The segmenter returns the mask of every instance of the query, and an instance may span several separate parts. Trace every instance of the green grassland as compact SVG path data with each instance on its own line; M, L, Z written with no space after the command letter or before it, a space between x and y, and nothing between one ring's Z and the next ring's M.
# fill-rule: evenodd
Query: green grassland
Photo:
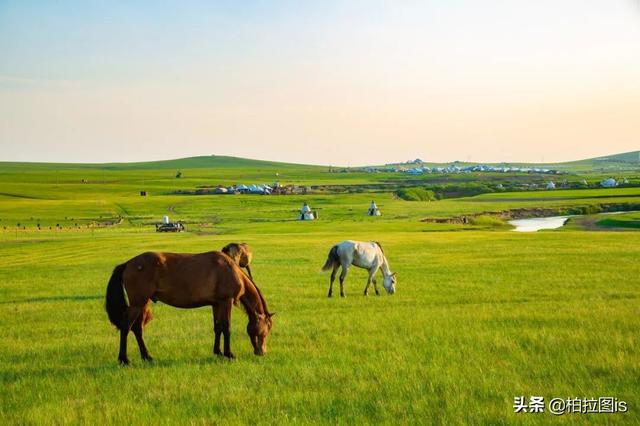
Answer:
M596 222L597 225L606 227L621 228L625 228L640 229L640 212L633 212L635 213L617 214L614 216L609 216L600 220Z
M594 233L573 223L564 230L517 234L489 214L511 209L569 209L614 204L640 205L640 188L505 192L427 202L407 202L386 191L284 196L232 195L175 195L172 191L206 185L279 181L304 185L375 183L387 178L385 174L333 173L322 167L231 160L224 157L201 157L183 162L122 165L70 165L0 164L0 319L4 328L0 338L0 419L9 424L94 423L168 424L313 423L539 424L556 423L637 424L640 365L638 330L640 323L639 277L640 232L628 226ZM103 309L106 283L114 266L143 251L201 252L216 249L231 241L246 241L254 248L253 273L276 317L266 357L254 357L245 331L246 315L235 308L232 321L232 346L237 358L232 362L212 356L213 329L210 309L179 310L160 303L153 306L154 316L144 335L155 362L147 366L139 359L133 336L129 342L130 369L117 366L118 338ZM352 269L346 283L347 298L326 298L329 277L319 271L333 242L345 239L380 240L399 281L396 295L362 296L367 272ZM520 395L552 398L613 396L628 402L629 412L622 414L513 414L513 398ZM185 221L187 233L157 234L153 225L165 215ZM296 212L305 200L321 215L316 222L296 222ZM449 218L463 215L480 215L468 224L422 222L423 218ZM601 220L637 223L638 213L597 216ZM364 212L374 197L384 216L369 218ZM142 188L150 191L148 198L137 195ZM182 170L184 178L175 179L176 169Z

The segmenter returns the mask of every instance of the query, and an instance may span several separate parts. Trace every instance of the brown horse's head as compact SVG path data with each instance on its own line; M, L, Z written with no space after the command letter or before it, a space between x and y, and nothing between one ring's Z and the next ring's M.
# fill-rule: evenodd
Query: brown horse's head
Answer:
M222 252L229 256L230 257L237 263L239 263L239 261L241 253L241 249L239 244L235 243L231 243L222 248Z
M267 351L267 338L270 333L272 326L272 322L271 317L275 314L267 313L265 314L256 314L247 326L247 331L254 349L254 354L260 356L264 355Z

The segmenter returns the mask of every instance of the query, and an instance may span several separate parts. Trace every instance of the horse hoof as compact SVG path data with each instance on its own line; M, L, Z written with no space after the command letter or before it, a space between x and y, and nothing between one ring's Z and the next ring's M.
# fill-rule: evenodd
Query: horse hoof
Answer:
M236 357L233 355L234 354L230 352L223 355L229 359L233 359Z
M151 363L153 360L154 359L150 356L148 355L144 357L142 357L142 359L143 361Z
M340 296L341 298L345 298L346 297L345 294L341 294Z
M222 356L223 355L221 351L217 350L219 351L215 351L214 349L214 355L218 356Z
M129 366L130 364L129 360L126 358L119 358L118 361L120 365L125 366Z

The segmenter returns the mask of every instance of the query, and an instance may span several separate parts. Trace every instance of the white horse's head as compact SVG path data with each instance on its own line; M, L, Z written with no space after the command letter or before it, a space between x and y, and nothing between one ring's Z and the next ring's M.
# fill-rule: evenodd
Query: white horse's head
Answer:
M391 295L395 293L395 287L397 282L396 273L392 273L391 275L384 277L383 284L384 287L387 292Z

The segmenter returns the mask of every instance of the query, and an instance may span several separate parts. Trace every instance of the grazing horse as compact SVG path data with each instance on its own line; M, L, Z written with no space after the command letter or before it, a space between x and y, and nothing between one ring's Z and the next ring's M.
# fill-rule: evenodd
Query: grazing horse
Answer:
M332 247L330 251L326 262L322 269L324 271L332 270L331 279L328 293L328 297L332 296L333 285L338 268L342 267L340 278L340 293L341 297L345 297L343 284L350 266L352 265L369 270L368 280L363 294L367 297L370 284L373 282L376 294L379 295L375 274L380 268L383 276L383 286L389 294L395 294L396 274L390 271L388 263L381 246L379 242L366 242L352 241L348 240L337 244Z
M139 255L120 265L116 266L108 284L106 294L106 308L109 319L120 331L120 349L118 359L121 364L127 365L129 361L127 357L127 337L130 330L134 333L139 347L142 359L148 361L152 359L145 345L142 333L144 325L151 320L150 300L155 299L178 308L194 308L212 305L214 317L214 354L221 355L220 346L220 336L224 335L224 356L234 358L230 348L230 322L232 306L240 302L243 306L249 318L247 330L256 355L263 355L266 351L266 342L272 326L271 314L260 291L248 276L225 254L213 251L199 254L186 254L147 252Z
M241 268L245 268L250 278L253 279L249 265L251 263L253 254L248 244L244 243L230 243L223 248L221 251L233 259Z

